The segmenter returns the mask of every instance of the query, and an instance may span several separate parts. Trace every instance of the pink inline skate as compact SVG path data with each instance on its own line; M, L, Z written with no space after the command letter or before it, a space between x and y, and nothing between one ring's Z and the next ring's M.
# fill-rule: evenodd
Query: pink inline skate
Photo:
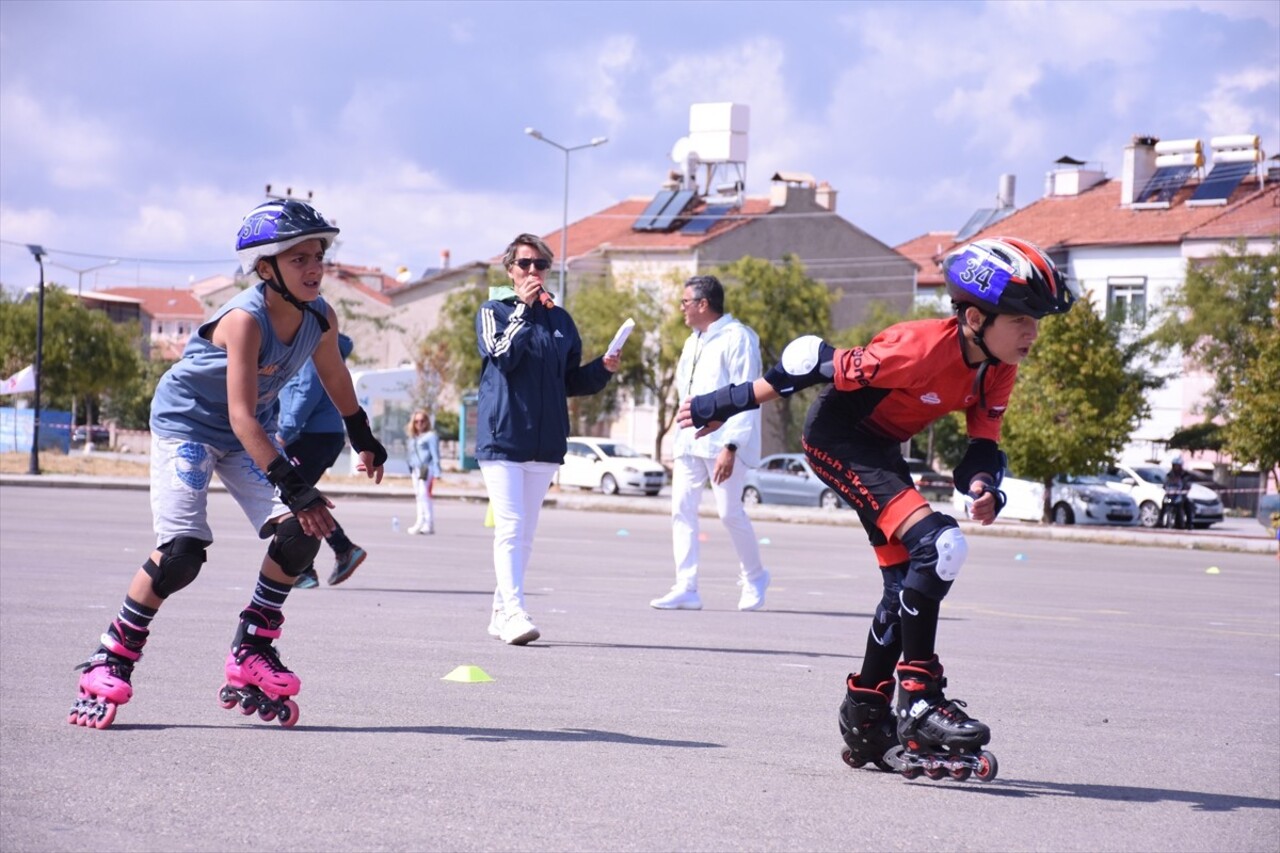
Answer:
M264 721L278 720L283 727L293 727L299 719L299 706L290 698L300 692L301 680L282 663L272 641L280 636L284 616L277 611L265 611L251 607L240 613L241 622L225 665L226 684L219 690L219 702L223 708L230 709L238 705L241 713L247 716L256 713Z
M113 723L119 706L129 702L133 692L130 679L134 665L141 657L141 651L149 634L148 630L127 626L117 618L100 637L100 647L90 658L75 668L85 670L78 682L79 695L68 715L68 724L104 729Z

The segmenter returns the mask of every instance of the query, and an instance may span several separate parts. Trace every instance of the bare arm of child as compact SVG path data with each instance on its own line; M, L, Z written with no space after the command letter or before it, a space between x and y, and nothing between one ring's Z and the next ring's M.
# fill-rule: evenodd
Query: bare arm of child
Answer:
M262 471L267 472L270 480L272 465L279 466L281 462L292 467L281 455L255 416L257 396L257 357L261 342L261 335L256 320L246 312L235 309L223 317L214 332L213 342L227 350L228 415L231 426L245 450ZM325 537L331 533L335 525L329 509L334 505L316 491L319 500L313 500L307 506L291 507L305 533L312 536ZM284 502L291 503L287 494Z

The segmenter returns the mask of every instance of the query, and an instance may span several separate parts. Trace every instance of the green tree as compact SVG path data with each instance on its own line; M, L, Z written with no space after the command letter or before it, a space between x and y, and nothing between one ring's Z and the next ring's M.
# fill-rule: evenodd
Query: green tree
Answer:
M1051 483L1054 475L1091 472L1113 459L1127 441L1135 425L1149 413L1145 392L1161 383L1140 366L1146 351L1141 342L1123 343L1119 327L1101 318L1086 298L1065 316L1049 317L1041 322L1039 339L1020 369L1002 431L1002 448L1007 452L1013 472L1042 482L1045 487L1044 520L1049 520Z
M478 348L475 330L475 319L480 307L489 297L489 286L499 283L499 273L491 269L487 283L476 282L461 286L448 295L441 310L439 322L419 344L414 360L420 371L428 368L441 378L442 382L455 389L459 395L478 386L482 362Z
M628 317L635 318L643 296L639 292L618 286L610 280L602 278L580 284L575 288L572 315L582 340L582 361L586 363L602 355L619 327ZM573 434L588 434L590 425L599 423L613 417L627 388L626 379L644 367L641 347L638 339L634 342L629 338L621 353L619 370L604 389L597 394L568 399Z
M584 358L602 353L622 322L629 317L637 324L622 350L619 369L610 385L601 394L600 409L590 404L583 407L584 411L614 411L625 395L641 403L652 403L655 411L655 438L652 454L655 459L661 458L661 440L673 423L681 398L675 386L675 374L682 345L689 332L677 305L683 280L674 275L666 280L619 281L610 277L584 286L574 300L574 317L584 341ZM586 404L590 398L579 398Z
M87 309L80 300L58 285L49 285L45 287L41 389L43 406L76 410L83 405L86 412L97 405L98 398L125 387L138 376L142 368L140 352L141 332L137 323L115 324L105 313ZM35 361L39 305L36 299L15 300L6 291L0 299L0 365L7 375Z
M140 430L149 428L151 401L159 380L174 362L165 360L143 361L137 376L112 392L104 404L102 411L104 418L116 421L121 428Z
M1253 463L1280 483L1277 459L1280 455L1280 385L1277 381L1277 340L1280 329L1280 240L1275 240L1266 254L1250 254L1243 240L1227 247L1209 262L1190 266L1184 283L1171 294L1158 327L1151 337L1160 346L1180 348L1190 362L1214 378L1203 412L1207 422L1220 422L1224 449L1238 465Z
M1260 357L1261 351L1277 324L1274 308L1280 295L1280 240L1276 240L1267 254L1250 254L1243 240L1227 247L1208 264L1190 264L1183 284L1170 293L1151 341L1161 347L1178 347L1191 362L1214 378L1214 385L1208 396L1204 413L1211 420L1225 413L1230 406L1234 389Z
M804 335L831 336L831 307L839 297L824 284L808 276L798 257L788 253L779 266L769 261L748 256L721 268L716 272L726 289L726 310L755 331L760 340L762 367L766 371L779 360L786 345L796 338ZM817 390L809 390L778 401L776 409L784 446L798 449L800 434L799 415L805 412Z
M1226 410L1226 424L1223 429L1227 442L1227 448L1237 463L1250 462L1257 465L1260 471L1268 472L1275 485L1280 489L1280 303L1276 303L1270 328L1261 331L1258 336L1259 356L1245 368L1236 385Z

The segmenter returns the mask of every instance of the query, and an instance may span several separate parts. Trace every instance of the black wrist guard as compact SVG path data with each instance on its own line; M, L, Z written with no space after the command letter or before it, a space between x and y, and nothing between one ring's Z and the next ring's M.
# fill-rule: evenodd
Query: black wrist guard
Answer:
M987 493L991 493L995 496L996 504L995 514L997 517L1007 503L1007 496L998 486L997 478L985 473L981 473L973 476L970 481L968 494L973 497L977 497L973 491L973 487L978 483L982 483L985 488L983 494Z
M371 430L367 415L361 406L351 415L343 418L351 446L358 454L367 451L372 452L374 456L374 467L382 466L387 461L388 455L383 445L376 439Z
M807 335L793 341L784 349L780 362L765 373L764 378L780 396L787 397L800 390L817 385L832 382L834 374L834 348L817 336Z
M266 476L269 482L276 487L283 503L295 513L324 503L324 496L313 486L309 485L291 461L282 456L278 456L267 469Z
M696 396L691 399L690 411L694 426L701 428L709 423L716 422L722 423L738 413L759 408L754 392L753 383L749 382L719 388L715 391Z

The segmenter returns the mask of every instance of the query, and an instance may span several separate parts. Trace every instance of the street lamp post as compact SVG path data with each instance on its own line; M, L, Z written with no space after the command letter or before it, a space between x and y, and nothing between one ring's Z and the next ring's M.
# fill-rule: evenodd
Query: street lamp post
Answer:
M566 307L568 303L567 293L566 268L569 185L569 155L575 151L602 145L608 141L607 137L595 137L590 142L574 146L565 146L546 137L535 128L526 127L524 132L535 139L542 141L564 152L565 159L564 170L564 189L559 271L559 298Z
M44 264L43 259L45 252L41 246L28 243L27 247L39 265L40 274L39 279L37 323L34 388L33 432L28 475L40 475L38 454L39 448L39 436L41 400L43 335L44 299Z
M58 262L52 260L48 262L49 265L61 268L78 274L77 297L82 296L82 284L84 274L115 265L119 263L118 259L111 259L105 263L94 266L88 268L80 269Z

